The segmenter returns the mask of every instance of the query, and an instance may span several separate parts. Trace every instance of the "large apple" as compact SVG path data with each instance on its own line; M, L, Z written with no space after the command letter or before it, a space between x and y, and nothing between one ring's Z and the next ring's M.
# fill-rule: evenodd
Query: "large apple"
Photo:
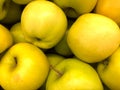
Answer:
M0 54L13 45L13 40L12 36L10 32L6 27L1 24L0 25Z
M0 20L2 20L6 15L8 11L11 0L0 0Z
M112 90L120 90L120 84L119 86L120 80L120 46L111 56L102 62L99 63L97 67L97 69L98 73L102 80L104 84L110 88Z
M105 59L111 55L119 46L120 42L120 30L118 25L111 19L102 15L93 13L86 13L88 14L81 15L74 23L71 27L68 33L67 41L70 48L75 56L84 61L89 63L93 63L101 61Z
M46 55L40 49L34 45L27 43L18 43L14 45L5 53L5 54L2 58L0 62L0 85L1 85L3 89L8 90L35 90L42 86L42 85L45 81L47 77L49 70L49 63L48 63Z
M95 8L94 13L96 13L104 15L112 19L120 26L120 11L119 13L120 7L120 0L98 0Z
M22 29L24 33L26 40L31 43L41 48L45 49L49 49L53 47L60 41L64 34L66 30L67 26L67 19L65 14L62 10L62 9L52 2L50 1L38 0L34 0L36 1L33 1L26 5L26 6L23 11L21 18L21 27L24 29Z
M68 17L76 18L82 14L90 12L93 10L97 2L97 0L52 0L52 1L62 8L65 12Z
M54 67L55 68L51 70L48 76L46 84L46 90L103 90L103 86L101 81L96 71L90 65L86 63L79 60L80 59L71 58L67 58L69 59L65 59Z
M13 24L19 21L20 21L22 10L22 6L11 1L9 4L10 4L8 9L7 12L6 16L0 21L0 23L7 24Z
M11 28L10 27L10 32L12 35L14 43L24 42L28 42L25 40L25 38L23 34L23 30L21 30L22 28L21 29L21 24L22 23L18 22L14 24L13 24Z

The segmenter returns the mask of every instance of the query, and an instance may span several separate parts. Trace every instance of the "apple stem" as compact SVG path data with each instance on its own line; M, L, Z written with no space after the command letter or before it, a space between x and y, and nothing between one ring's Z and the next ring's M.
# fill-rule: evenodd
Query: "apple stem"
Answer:
M50 65L50 69L54 70L59 76L62 76L63 74L52 66L53 65Z

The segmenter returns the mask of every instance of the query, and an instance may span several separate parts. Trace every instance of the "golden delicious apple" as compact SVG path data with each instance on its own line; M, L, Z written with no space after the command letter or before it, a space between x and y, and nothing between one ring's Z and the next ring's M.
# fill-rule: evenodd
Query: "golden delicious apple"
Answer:
M46 81L46 90L103 90L103 86L101 81L97 73L93 67L88 64L79 60L79 59L72 58L69 58L65 59L55 66L54 69L52 69L48 75L48 77Z
M11 46L13 45L13 40L12 36L10 32L6 27L1 24L0 25L0 53L2 53L3 52Z
M67 26L67 19L65 14L60 7L57 6L57 5L50 1L38 0L34 0L36 1L33 1L28 4L27 4L22 13L21 20L21 27L24 29L22 29L24 34L27 41L39 47L39 48L48 49L52 48L53 47L60 41L64 34L66 30Z
M6 15L8 11L10 4L11 0L0 0L0 20L2 20Z
M67 41L70 48L75 56L84 61L89 63L93 63L101 61L105 59L111 55L119 46L120 42L120 30L118 25L111 19L102 15L93 13L86 13L88 14L81 15L74 23L71 27L68 33Z
M112 19L120 26L120 11L119 13L120 7L120 0L98 0L94 11L96 13L104 15Z
M11 1L9 4L10 4L8 9L7 12L6 16L0 21L0 23L7 24L13 24L19 21L20 21L22 10L22 9L21 5L19 5Z
M110 88L110 90L120 90L120 84L119 86L120 82L120 46L111 56L102 62L99 63L97 67L97 70L100 77L105 85L109 87L107 88Z
M5 54L2 58L0 62L0 84L3 89L8 90L35 90L42 86L46 79L49 71L49 64L46 56L43 52L43 51L39 49L39 48L34 45L27 43L18 43L14 45L5 53Z
M90 12L93 10L97 2L97 0L52 0L52 1L62 8L65 12L68 17L76 18L82 14Z
M18 22L14 24L13 25L10 29L10 32L12 35L14 43L24 42L28 42L25 40L24 34L23 36L23 31L21 30L22 28L21 29L21 24L22 23Z

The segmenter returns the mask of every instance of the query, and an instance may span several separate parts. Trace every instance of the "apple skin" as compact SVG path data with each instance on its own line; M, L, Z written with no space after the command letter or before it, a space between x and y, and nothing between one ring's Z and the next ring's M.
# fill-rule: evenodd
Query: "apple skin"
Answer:
M105 85L109 88L111 89L109 90L120 90L120 84L119 86L120 80L119 76L120 78L120 46L111 56L102 62L98 63L97 70L98 73L101 79Z
M14 2L21 5L25 5L34 0L11 0Z
M13 24L11 28L10 29L10 33L11 33L13 38L14 44L16 43L23 42L27 42L25 39L23 32L21 29L23 28L21 28L21 24L22 23L18 22L14 24Z
M80 16L82 14L91 12L94 8L97 2L97 0L52 0L52 1L62 8L68 17L72 18L76 18Z
M47 53L46 55L48 59L50 66L54 67L55 66L65 59L65 57L61 56L61 55L53 53Z
M120 7L120 0L98 0L95 8L94 9L94 13L96 13L104 15L112 19L120 26L120 11L119 13Z
M86 13L88 14L81 15L73 24L70 29L68 33L67 40L68 45L75 56L84 61L90 63L94 63L99 62L107 58L108 57L119 47L120 43L120 31L119 27L116 22L115 22L111 19L105 16L99 14L91 13Z
M5 53L5 54L2 58L0 62L0 84L3 89L8 90L35 90L42 86L42 85L45 81L47 77L49 70L49 63L48 63L46 55L44 54L42 50L41 50L37 47L36 46L29 43L18 43L14 45Z
M103 86L101 81L96 71L90 65L86 63L79 60L79 59L72 58L69 58L65 59L61 62L55 66L55 68L51 70L48 76L46 84L46 90L103 90Z
M0 20L4 19L4 18L7 14L10 4L11 0L0 0Z
M13 45L13 40L12 36L10 32L6 27L1 24L0 25L0 54L6 50Z
M20 21L21 17L22 10L22 6L11 1L9 4L10 4L8 9L7 12L6 16L0 21L0 23L4 24L8 24L6 25L11 24L12 25L13 24L19 21Z
M38 0L34 0L36 1L33 1L28 4L27 5L24 9L21 17L21 25L23 29L22 29L24 34L27 41L39 47L40 48L45 49L49 49L53 47L60 41L64 34L66 30L67 26L67 19L65 14L62 10L62 9L52 2L50 1ZM56 17L60 16L59 17L59 18Z

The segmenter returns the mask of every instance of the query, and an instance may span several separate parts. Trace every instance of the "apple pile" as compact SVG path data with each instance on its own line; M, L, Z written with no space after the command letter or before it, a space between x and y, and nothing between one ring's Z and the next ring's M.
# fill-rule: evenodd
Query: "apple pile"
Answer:
M120 79L120 32L120 0L0 0L0 89L7 90L112 90L120 90L120 85L119 87Z

